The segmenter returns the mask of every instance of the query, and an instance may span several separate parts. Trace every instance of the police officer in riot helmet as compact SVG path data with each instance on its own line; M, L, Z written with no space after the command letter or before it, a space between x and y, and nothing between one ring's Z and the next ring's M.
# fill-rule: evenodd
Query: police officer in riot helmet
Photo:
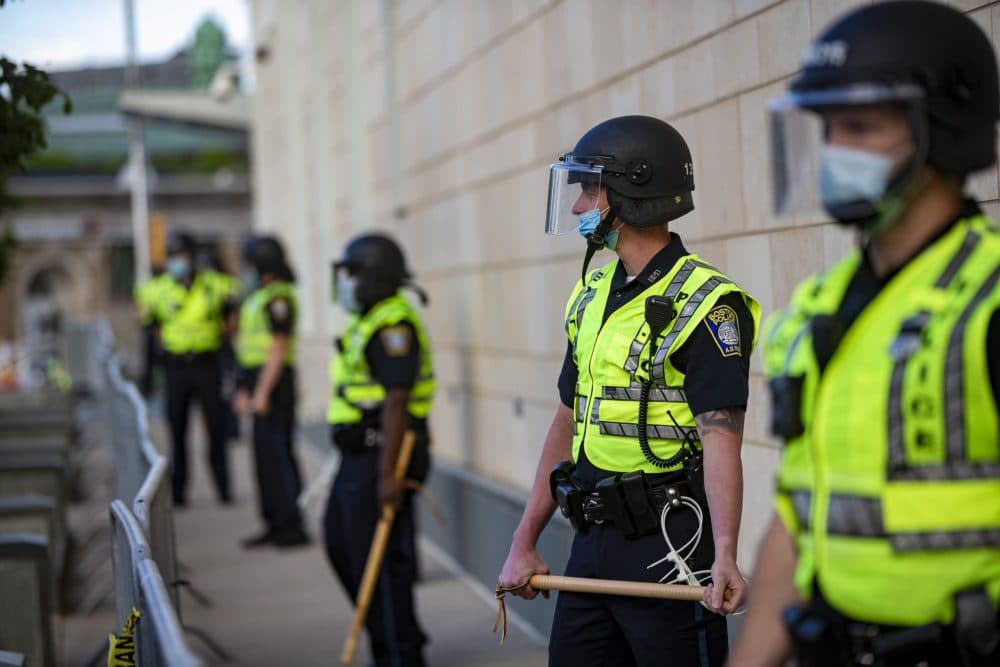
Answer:
M228 504L232 500L226 446L225 408L222 396L222 381L219 355L225 334L225 311L230 295L210 271L199 271L195 265L196 243L190 235L174 230L167 238L167 272L171 279L159 286L153 311L163 351L167 396L166 406L172 441L172 488L175 505L185 505L187 498L187 427L191 401L196 398L202 409L208 433L209 447L209 460L219 501Z
M731 664L745 666L783 665L793 652L799 665L960 666L1000 665L1000 230L963 191L968 175L995 164L1000 98L996 58L988 36L967 15L938 3L905 0L862 7L839 18L816 38L786 96L771 102L776 212L814 216L820 204L836 221L858 231L859 248L821 274L808 278L766 325L764 363L772 391L772 431L785 442L777 477L774 518L762 543L748 616Z
M735 564L742 495L741 442L748 391L749 362L761 310L756 300L713 266L687 250L668 224L693 210L693 161L683 137L667 123L652 117L628 116L609 119L588 131L572 150L551 166L546 233L578 232L586 241L583 275L570 296L565 313L567 349L558 383L560 402L544 444L530 497L499 578L499 587L529 599L537 595L527 579L550 569L535 549L538 538L557 505L577 532L565 573L570 576L653 582L708 583L702 604L560 592L549 645L551 665L619 665L722 664L728 649L724 614L732 613L743 601L745 584ZM589 261L600 248L614 251L614 261L588 273Z
M240 310L237 344L237 359L240 369L235 403L239 412L250 412L253 416L253 440L260 516L266 526L262 533L244 540L243 545L247 548L269 545L287 547L308 544L297 502L301 487L299 467L294 454L296 334L298 307L293 275L279 239L269 236L254 236L247 240L242 255L244 266L243 278L248 294Z
M387 503L398 507L383 565L383 572L366 619L375 665L423 666L423 646L427 640L416 617L412 593L417 571L412 490L396 480L393 473L405 431L414 431L416 443L406 478L421 483L429 470L429 435L427 423L435 387L430 346L421 316L402 291L403 286L414 289L426 305L426 295L412 284L401 248L387 236L370 232L350 241L333 267L334 298L350 315L344 335L337 339L330 369L333 389L327 415L333 443L342 452L342 461L332 488L324 518L325 543L328 557L339 579L352 599L356 598L381 508Z

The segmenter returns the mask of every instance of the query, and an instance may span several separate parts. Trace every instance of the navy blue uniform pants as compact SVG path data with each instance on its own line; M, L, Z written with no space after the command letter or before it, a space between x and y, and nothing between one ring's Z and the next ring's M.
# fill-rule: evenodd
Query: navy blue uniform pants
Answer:
M723 665L728 652L727 624L724 617L713 614L695 602L691 602L559 592L549 647L549 666L554 667L622 667L626 666L689 667L711 667ZM648 570L648 565L661 559L668 551L660 533L628 540L614 525L591 525L587 533L576 535L565 572L566 576L656 582L672 567L667 563ZM668 517L668 527L675 546L679 547L687 541L697 525L692 512L678 509ZM689 563L693 571L710 568L714 555L710 526L706 521L700 546Z
M268 532L274 535L302 533L302 522L297 500L301 489L301 478L298 464L293 451L293 443L295 423L294 394L281 390L272 392L270 411L265 415L255 415L253 419L253 439L258 491L259 510Z
M412 499L409 492L397 512L366 622L375 663L379 667L423 667L422 647L428 641L416 618L413 589L417 576L417 562L415 542L416 527ZM335 572L351 599L355 602L379 515L376 493L381 447L368 447L356 454L344 454L328 502L324 518L324 535L327 554Z
M221 394L221 373L217 355L210 353L189 358L171 355L165 361L167 399L166 406L172 441L172 488L174 500L182 503L186 498L188 468L187 457L187 435L190 407L193 400L197 400L201 406L209 441L208 456L218 497L223 500L230 500L231 493L225 432L225 417L223 400Z

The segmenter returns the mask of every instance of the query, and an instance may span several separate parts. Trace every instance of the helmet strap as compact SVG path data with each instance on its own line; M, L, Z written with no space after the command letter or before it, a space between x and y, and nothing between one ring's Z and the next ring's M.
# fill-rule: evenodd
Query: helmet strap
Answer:
M427 306L429 302L429 297L427 293L424 289L407 279L402 286L411 290L418 296L422 306Z
M595 253L605 247L606 237L617 217L617 205L611 204L607 214L594 231L586 237L588 244L583 263L581 275L581 281L586 283L586 276L588 267L591 260Z

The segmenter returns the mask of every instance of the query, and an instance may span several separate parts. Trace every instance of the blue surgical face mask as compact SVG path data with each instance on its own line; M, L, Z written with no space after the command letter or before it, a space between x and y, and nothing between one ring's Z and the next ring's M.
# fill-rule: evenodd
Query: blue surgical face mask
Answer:
M618 243L621 227L608 232L605 236L605 247L611 251L615 251Z
M890 180L893 163L892 157L880 153L824 144L821 150L819 176L820 196L825 206L829 208L860 201L866 201L875 204L885 196Z
M342 270L337 273L337 283L336 287L338 303L347 311L353 313L357 313L361 312L361 307L356 295L357 287L357 281L355 277L350 275L347 271Z
M259 273L254 269L248 269L243 272L241 278L247 292L252 292L258 288L260 281Z
M596 207L583 213L578 216L580 223L578 231L584 238L595 232L601 221L603 215L609 211L610 207L601 210Z
M190 270L190 262L185 256L179 255L177 256L169 257L167 261L167 271L175 280L180 281L184 280L189 276Z

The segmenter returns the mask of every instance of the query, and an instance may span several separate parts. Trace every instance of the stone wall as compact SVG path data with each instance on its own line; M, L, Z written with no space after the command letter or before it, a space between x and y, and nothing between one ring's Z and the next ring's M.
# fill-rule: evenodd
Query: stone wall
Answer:
M796 282L833 262L853 245L851 236L820 220L780 221L770 215L765 103L783 90L811 36L858 0L514 0L252 1L257 59L254 133L256 225L285 237L302 280L304 346L300 367L306 419L320 419L329 391L325 371L331 340L343 320L329 301L329 263L352 233L373 227L388 230L402 240L419 282L432 296L428 315L441 391L432 421L437 455L518 490L529 488L542 442L558 401L556 379L566 344L561 326L564 303L578 273L584 245L578 239L543 236L548 165L586 130L609 116L636 113L658 116L678 127L695 156L696 211L672 225L688 245L747 287L769 312L787 301ZM746 484L741 563L749 567L767 515L779 444L766 433L767 395L756 352L744 454ZM956 0L996 41L1000 31L1000 4ZM997 170L975 177L970 188L994 215L999 212Z

